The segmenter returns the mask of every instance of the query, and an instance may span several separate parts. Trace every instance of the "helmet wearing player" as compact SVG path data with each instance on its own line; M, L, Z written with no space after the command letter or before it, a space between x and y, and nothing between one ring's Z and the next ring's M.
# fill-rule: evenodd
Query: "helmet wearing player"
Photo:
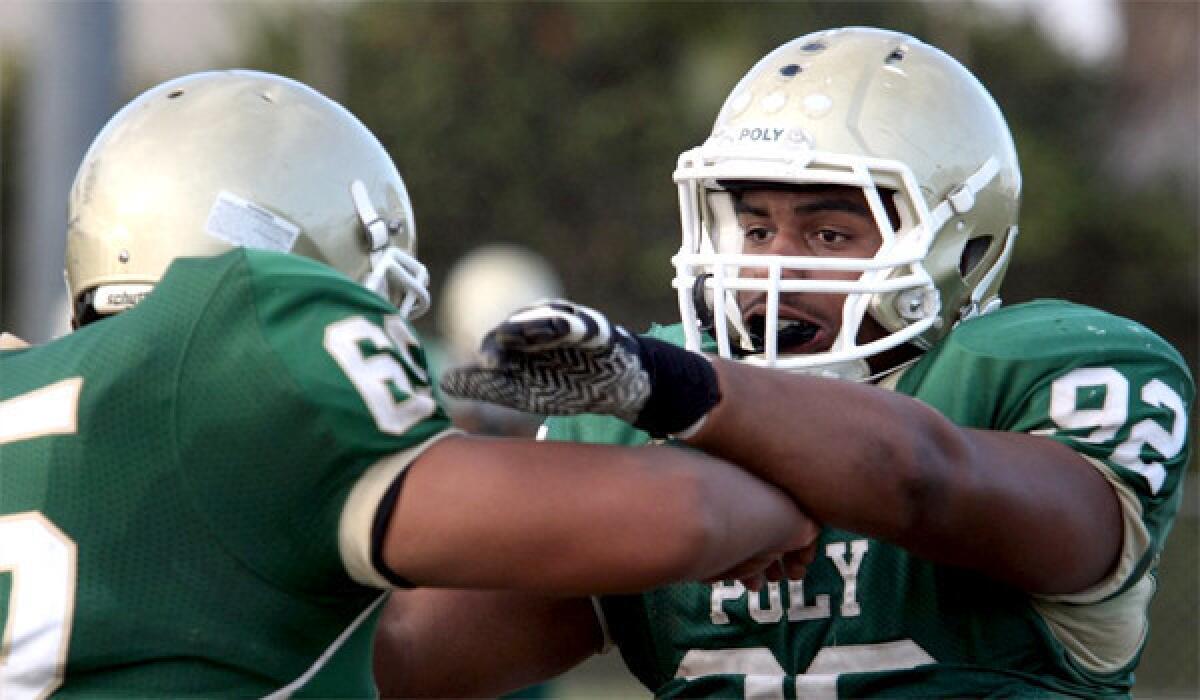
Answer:
M760 596L728 582L658 588L634 603L606 599L599 624L612 631L635 675L657 696L797 696L1128 694L1146 638L1154 572L1188 460L1188 421L1196 387L1178 351L1132 320L1064 301L1041 300L990 313L1013 245L1020 179L1009 133L993 101L969 73L946 55L899 33L853 28L804 36L767 55L733 91L705 145L682 155L677 172L685 238L674 263L684 325L631 334L595 310L560 300L513 313L484 340L482 362L442 381L447 392L571 417L551 421L546 439L631 444L667 437L727 459L777 485L824 526L816 551L829 556ZM677 348L681 334L692 351L710 348L701 327L712 330L721 359ZM877 384L810 375L865 378L886 372Z
M429 307L428 274L416 258L416 234L412 207L402 178L382 145L355 116L338 104L305 85L281 76L245 70L194 73L150 89L121 110L96 137L79 168L69 196L66 278L74 309L73 325L128 308L146 295L176 257L213 255L236 246L297 253L324 262L394 302L411 319Z
M532 250L512 243L494 243L478 247L459 259L450 270L440 291L437 313L438 328L449 356L445 358L448 366L461 365L472 360L485 333L515 310L533 303L563 295L561 280L549 262ZM447 408L457 424L473 432L495 435L534 435L541 421L539 416L483 402L467 402L448 397Z
M476 248L458 260L447 275L439 296L438 327L450 353L452 363L458 364L473 358L485 333L516 309L542 300L562 296L562 282L548 261L530 249L512 243L493 243Z
M705 144L681 154L674 177L679 189L683 235L674 281L689 349L700 350L706 330L714 335L719 354L769 366L861 379L932 346L960 321L999 306L998 290L1014 243L1021 180L1011 134L995 102L974 76L946 53L901 33L867 28L844 28L802 36L769 53L742 78L726 101Z
M757 574L778 552L813 542L817 528L778 490L698 453L553 445L456 434L433 396L422 344L405 320L427 304L424 269L415 261L412 213L403 183L379 142L347 111L302 85L278 76L236 71L194 75L151 89L113 117L89 150L71 191L67 271L78 326L105 314L113 317L39 347L12 349L14 338L0 335L0 472L1 567L19 572L31 585L0 586L0 626L4 631L0 686L3 697L86 696L365 696L378 694L368 664L380 590L408 585L580 592L633 590L673 580ZM457 696L494 692L425 687L415 694ZM656 532L654 551L645 551L645 531Z

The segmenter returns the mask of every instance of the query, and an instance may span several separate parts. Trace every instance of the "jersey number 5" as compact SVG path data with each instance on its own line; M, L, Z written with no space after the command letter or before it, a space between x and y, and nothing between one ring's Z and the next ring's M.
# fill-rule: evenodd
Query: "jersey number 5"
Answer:
M40 698L48 695L61 684L69 642L76 586L76 544L40 512L30 511L0 516L0 575L9 578L8 604L5 617L0 622L0 694L5 698ZM47 436L75 433L78 402L83 379L76 377L0 402L0 445Z

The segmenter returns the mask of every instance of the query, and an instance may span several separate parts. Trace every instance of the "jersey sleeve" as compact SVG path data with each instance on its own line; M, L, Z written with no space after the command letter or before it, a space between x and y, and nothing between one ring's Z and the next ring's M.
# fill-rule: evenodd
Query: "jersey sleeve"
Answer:
M381 503L390 508L408 463L428 445L448 432L449 421L432 396L424 354L416 335L387 302L329 268L296 256L240 251L194 327L178 380L177 442L184 479L228 549L264 576L286 585L326 591L331 580L350 585L386 586L388 574L372 556L372 533Z
M1180 355L1157 335L1133 321L1062 301L1027 304L966 323L944 345L936 362L941 376L960 378L935 389L932 401L963 425L1041 435L1067 445L1093 464L1112 484L1120 500L1125 522L1125 538L1120 562L1112 576L1087 591L1051 598L1073 603L1089 603L1107 599L1135 586L1155 563L1173 523L1182 495L1180 485L1191 451L1188 424L1195 393L1194 381Z

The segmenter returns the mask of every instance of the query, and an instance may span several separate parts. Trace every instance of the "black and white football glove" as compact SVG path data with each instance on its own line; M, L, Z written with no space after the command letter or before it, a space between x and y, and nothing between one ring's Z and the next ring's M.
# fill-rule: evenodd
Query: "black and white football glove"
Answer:
M441 388L450 396L489 402L543 415L571 415L590 413L613 415L656 437L691 433L720 399L715 372L707 358L654 338L633 335L593 309L564 300L550 300L520 309L492 329L482 341L480 363L448 370L441 380Z

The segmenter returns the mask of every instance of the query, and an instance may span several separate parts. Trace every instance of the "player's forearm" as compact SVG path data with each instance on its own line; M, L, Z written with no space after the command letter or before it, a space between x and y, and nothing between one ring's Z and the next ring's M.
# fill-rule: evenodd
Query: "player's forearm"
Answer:
M702 578L719 573L756 554L793 548L815 535L815 529L783 492L732 466L700 453L672 448L637 448L458 437L444 440L425 451L409 469L385 539L384 559L395 572L421 585L512 588L563 594L631 592L675 581Z
M688 479L698 488L693 504L682 504L680 512L668 519L676 523L684 517L681 513L700 514L702 526L697 531L703 535L686 550L680 552L681 578L688 580L707 580L724 573L754 557L796 550L806 547L816 540L820 528L784 490L740 469L721 464L699 479ZM693 453L665 447L660 454L673 459L686 455L690 461Z
M1045 437L960 428L918 401L868 385L801 376L717 360L723 398L691 443L725 458L782 487L815 519L844 529L884 539L935 561L972 568L1032 591L1075 592L1097 581L1111 568L1120 545L1121 527L1116 498L1103 476L1070 449Z
M571 668L599 650L604 642L589 598L555 598L509 591L460 590L426 588L394 592L382 615L375 640L374 664L376 680L382 697L493 697L551 678Z
M927 492L941 458L927 453L930 446L921 438L930 429L921 423L923 416L907 411L909 400L869 386L767 370L715 359L722 397L702 429L689 443L731 461L780 486L817 520L867 534L891 537L903 532L918 514L915 510L937 495ZM954 449L951 445L940 444L938 450Z

